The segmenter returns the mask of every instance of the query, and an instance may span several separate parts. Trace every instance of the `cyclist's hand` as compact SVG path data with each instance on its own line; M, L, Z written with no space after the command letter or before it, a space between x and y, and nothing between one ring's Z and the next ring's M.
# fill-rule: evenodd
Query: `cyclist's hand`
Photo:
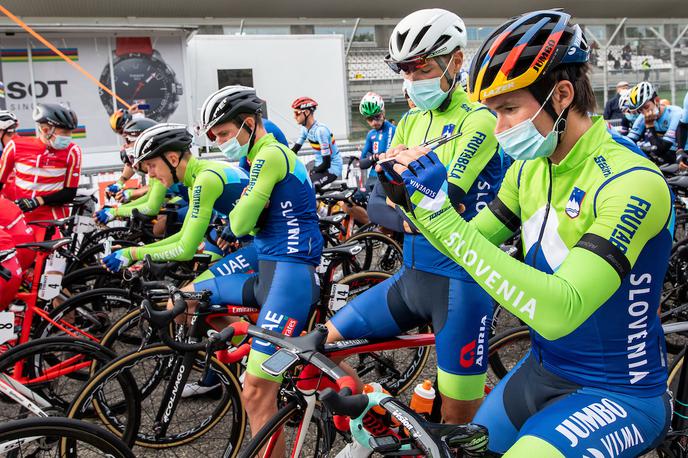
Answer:
M119 182L109 185L106 189L106 191L111 194L116 194L120 191L122 187L120 183Z
M101 262L105 268L109 271L113 273L117 273L122 269L128 266L132 263L132 260L128 249L121 249L123 250L118 250L103 258Z
M235 235L233 234L229 225L227 225L223 230L217 240L217 246L224 251L228 251L232 245L235 245L238 241Z
M379 160L383 159L392 158L396 156L398 154L407 149L407 146L401 144L390 148L384 153L378 155L379 157L378 161Z
M132 196L133 190L129 189L123 189L118 192L115 196L116 200L122 203L126 203L130 201Z
M24 212L28 212L34 210L40 206L39 201L35 198L22 198L15 201L16 205Z
M104 208L94 213L94 217L99 223L106 224L111 221L115 219L114 213L114 209L110 208Z

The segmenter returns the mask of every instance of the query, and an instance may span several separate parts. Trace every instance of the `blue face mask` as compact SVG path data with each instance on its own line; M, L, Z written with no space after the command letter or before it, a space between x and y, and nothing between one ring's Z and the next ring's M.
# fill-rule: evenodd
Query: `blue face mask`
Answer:
M219 148L225 157L227 157L231 161L237 161L248 154L249 144L241 145L237 138L238 135L225 142L221 144L217 144ZM245 124L243 122L239 129L239 133Z
M496 138L506 154L516 160L527 160L542 157L549 157L557 147L559 134L557 131L553 130L544 137L534 125L533 121L539 114L551 96L554 90L554 87L543 104L534 116L516 125L505 131L496 134ZM553 125L556 127L561 117L565 110L564 109Z
M436 78L412 81L404 79L403 84L403 88L416 106L423 110L433 110L439 107L449 94L441 89L441 82L445 75L453 57L453 55L442 75Z
M72 140L71 136L66 136L54 135L50 140L50 144L54 149L58 150L62 150L68 147Z

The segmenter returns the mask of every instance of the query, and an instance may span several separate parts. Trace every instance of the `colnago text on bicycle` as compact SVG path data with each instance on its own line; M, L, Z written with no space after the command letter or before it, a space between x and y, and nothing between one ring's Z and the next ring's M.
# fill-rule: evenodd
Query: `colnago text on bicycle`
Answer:
M404 266L391 278L358 296L335 315L329 323L329 341L360 338L384 338L399 334L422 324L432 322L436 338L439 388L443 396L442 416L449 423L463 423L471 420L483 397L487 365L486 348L492 310L492 300L464 270L444 254L437 250L424 235L410 230L404 237ZM450 178L447 193L455 211L470 220L495 197L503 176L502 161L494 133L495 116L481 104L469 101L467 94L457 83L455 78L463 63L463 50L466 45L466 28L461 18L452 12L440 9L424 9L410 14L395 27L389 42L388 65L404 77L404 87L416 106L399 122L388 154L397 152L442 138L450 140L434 150Z
M603 120L588 117L596 105L588 73L589 50L580 27L562 10L543 10L513 18L495 30L479 50L471 66L469 81L470 100L483 100L498 116L495 133L505 152L515 158L496 199L469 223L454 212L448 194L447 172L436 153L420 147L398 153L391 178L404 185L385 184L392 199L405 205L408 214L431 243L462 267L488 293L531 327L532 350L490 394L473 420L489 428L491 450L512 457L603 456L635 457L657 445L668 429L671 409L666 387L667 372L664 340L657 311L672 240L672 196L657 167L607 128ZM525 264L510 257L495 246L521 226Z

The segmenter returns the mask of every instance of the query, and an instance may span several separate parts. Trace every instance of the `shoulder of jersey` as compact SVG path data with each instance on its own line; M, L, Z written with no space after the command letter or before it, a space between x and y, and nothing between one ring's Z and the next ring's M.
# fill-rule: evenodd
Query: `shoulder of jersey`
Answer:
M607 178L633 168L640 167L656 171L660 174L658 167L650 160L636 147L634 143L619 135L611 135L611 141L607 141L590 156L597 166L597 168L604 178Z

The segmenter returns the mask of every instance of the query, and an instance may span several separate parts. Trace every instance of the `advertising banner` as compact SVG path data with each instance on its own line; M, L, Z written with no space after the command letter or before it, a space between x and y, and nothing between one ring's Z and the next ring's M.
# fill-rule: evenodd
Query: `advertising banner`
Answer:
M1 49L2 72L7 109L14 112L20 120L19 132L23 135L34 135L34 124L31 117L35 103L48 102L68 105L78 114L79 126L73 135L84 151L84 166L95 166L102 162L112 164L112 154L118 151L120 142L109 126L109 117L113 111L113 97L98 87L84 75L35 40L17 36L2 38ZM44 34L46 38L71 59L114 91L129 104L142 105L147 116L159 121L188 123L183 83L184 70L183 65L185 48L183 34L174 34L131 37L66 35ZM110 153L107 158L97 153Z

